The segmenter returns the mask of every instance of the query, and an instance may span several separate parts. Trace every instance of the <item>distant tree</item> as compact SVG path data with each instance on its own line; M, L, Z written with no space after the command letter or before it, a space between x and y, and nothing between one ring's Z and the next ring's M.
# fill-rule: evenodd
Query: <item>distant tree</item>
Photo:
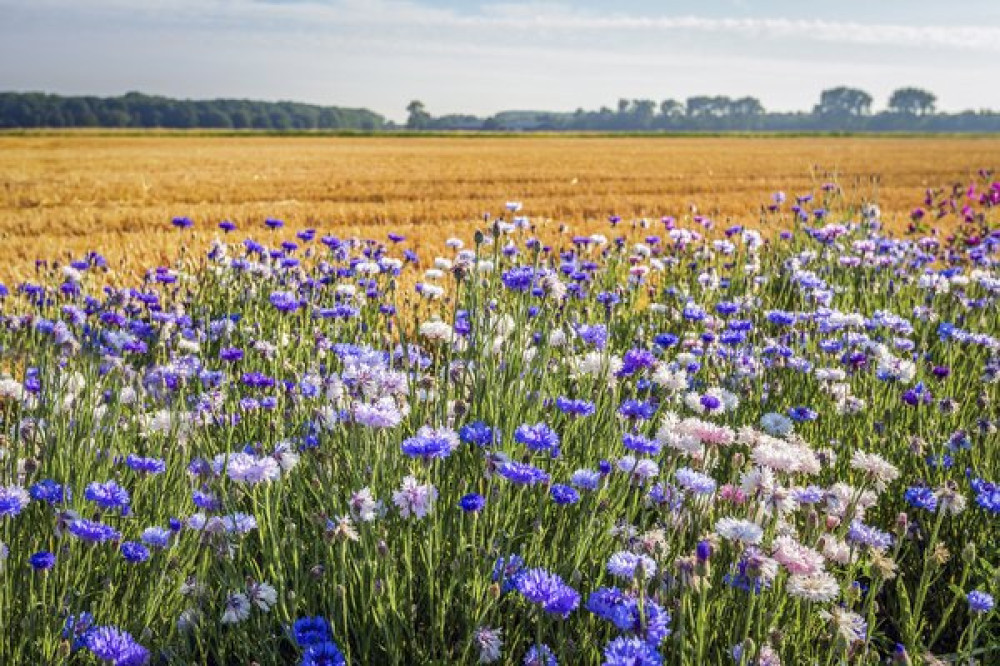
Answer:
M412 100L406 108L409 114L407 122L407 128L417 130L424 129L429 125L431 118L430 114L426 112L424 104L418 100Z
M936 96L931 92L912 87L906 87L895 90L890 97L888 107L891 112L909 115L926 115L934 113L936 100Z
M759 100L753 97L745 97L734 100L730 105L731 115L744 116L758 116L765 113L764 107Z
M684 105L676 100L672 99L666 99L660 103L659 108L661 116L668 117L676 117L684 114Z
M631 107L634 124L634 129L649 129L651 125L656 112L656 102L652 100L633 100Z
M824 116L845 117L855 117L866 116L870 114L873 97L863 90L841 86L833 89L824 90L821 94L820 102L814 109L815 114Z

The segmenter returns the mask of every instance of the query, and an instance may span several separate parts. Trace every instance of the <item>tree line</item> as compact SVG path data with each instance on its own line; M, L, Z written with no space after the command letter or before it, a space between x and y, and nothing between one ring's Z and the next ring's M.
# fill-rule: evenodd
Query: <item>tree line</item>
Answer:
M0 93L0 128L49 128L72 127L133 128L290 130L323 130L327 129L372 130L382 129L387 123L384 117L369 110L311 105L291 102L268 102L226 99L204 100L180 100L131 92L119 97L65 96L40 93L7 93Z
M873 96L863 90L842 86L823 91L818 102L810 112L767 112L758 98L753 97L695 96L684 100L620 99L616 108L603 107L596 111L579 109L571 113L536 111L506 111L486 118L464 115L431 116L422 102L415 100L408 105L407 128L412 130L581 131L821 131L1000 132L1000 113L992 111L970 111L949 114L936 112L936 96L929 91L912 87L899 88L890 94L886 111L872 113Z
M1000 113L988 110L938 114L935 94L919 88L903 87L891 93L885 112L872 113L873 96L863 90L844 86L823 91L817 104L808 112L768 112L756 97L694 96L683 100L620 99L616 107L567 113L538 111L503 111L488 117L458 114L432 116L420 100L409 103L407 123L401 127L370 110L294 103L227 99L205 100L181 100L132 92L119 97L65 96L40 93L0 93L0 128L82 127L265 130L301 130L532 131L667 131L680 132L753 131L792 132L840 131L859 132L1000 132Z

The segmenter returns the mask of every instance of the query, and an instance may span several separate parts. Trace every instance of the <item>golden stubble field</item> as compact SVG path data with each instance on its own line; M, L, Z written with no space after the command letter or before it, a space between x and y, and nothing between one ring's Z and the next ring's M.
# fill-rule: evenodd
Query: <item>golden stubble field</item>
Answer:
M184 235L197 246L209 243L220 220L229 219L262 237L264 217L284 218L291 229L311 227L345 236L382 237L390 230L408 235L419 248L429 248L450 234L468 237L484 212L502 213L505 201L523 201L523 214L575 232L594 231L611 214L633 217L690 216L694 210L721 223L757 223L759 209L775 189L792 196L816 190L825 182L838 181L851 203L877 199L891 225L902 230L907 213L921 201L924 189L968 181L977 169L994 167L1000 152L1000 138L785 138L568 137L550 136L424 138L360 137L221 137L162 134L119 136L80 133L0 137L0 280L28 278L37 258L64 260L94 249L107 256L114 270L129 272L167 263L176 257L180 233L169 224L174 215L192 217L197 227Z

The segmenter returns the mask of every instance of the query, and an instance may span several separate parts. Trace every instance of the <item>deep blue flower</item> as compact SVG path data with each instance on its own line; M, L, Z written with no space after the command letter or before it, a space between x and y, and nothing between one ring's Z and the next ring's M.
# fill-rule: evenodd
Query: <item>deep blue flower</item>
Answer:
M624 400L618 410L619 414L625 417L637 420L647 420L653 417L656 411L657 407L656 403L649 401L644 401L632 399Z
M575 489L570 486L561 484L555 484L550 489L550 494L553 500L559 505L574 504L580 500L580 495Z
M516 588L518 579L522 576L525 570L525 562L518 554L512 554L506 557L500 557L495 561L492 576L493 582L501 584L501 592L506 593Z
M174 217L172 220L172 225L178 228L190 228L193 224L193 220L187 217Z
M323 643L329 640L331 636L329 623L324 617L320 616L314 617L303 617L296 620L293 625L293 633L297 644L301 647L306 647Z
M630 450L649 455L659 455L661 448L661 444L656 440L645 437L644 436L627 432L623 434L622 439L623 445Z
M932 512L936 511L938 501L933 491L929 488L921 486L907 488L904 494L905 501L912 506Z
M94 482L88 485L85 490L85 498L89 501L96 503L100 508L107 510L119 509L123 515L128 515L130 511L130 497L128 491L121 487L114 480L103 483Z
M54 505L62 503L67 499L69 494L67 490L64 486L51 479L46 479L32 485L29 489L30 496L37 501L44 501Z
M166 469L166 464L164 460L158 458L148 457L140 457L131 453L126 459L127 466L136 471L149 474L156 474L163 473Z
M996 484L984 481L980 479L973 479L971 483L972 488L976 495L976 501L978 505L992 513L1000 513L1000 488Z
M459 441L457 434L446 428L436 429L424 426L420 428L414 437L404 440L401 445L402 452L409 456L426 460L446 458L458 447Z
M480 421L476 421L462 426L459 431L459 436L462 442L476 445L482 447L487 447L496 443L500 437L495 430L485 423Z
M660 666L663 662L661 656L655 647L635 637L618 637L612 641L605 647L604 654L605 659L604 666Z
M486 499L481 495L475 493L471 493L462 497L459 502L459 505L462 510L467 513L473 513L481 511L486 505Z
M148 549L140 543L133 541L126 541L121 544L120 549L123 558L130 563L142 563L149 559L150 553Z
M801 406L788 409L788 414L791 419L796 422L803 422L815 420L818 416L817 412L807 407Z
M38 571L51 569L55 565L56 557L53 553L46 551L40 551L33 554L29 558L29 563L34 570Z
M575 400L560 396L556 400L556 407L564 413L574 416L587 416L594 413L595 407L593 403L585 400Z

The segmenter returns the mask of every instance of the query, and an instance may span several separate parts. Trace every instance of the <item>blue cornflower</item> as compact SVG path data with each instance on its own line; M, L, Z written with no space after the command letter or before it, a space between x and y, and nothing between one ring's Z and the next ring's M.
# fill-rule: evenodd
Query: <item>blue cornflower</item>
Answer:
M193 225L193 221L188 217L174 217L172 220L172 225L178 228L189 228Z
M39 571L51 569L55 565L56 557L53 553L46 551L40 551L33 554L29 557L29 563L35 571Z
M647 420L652 418L656 411L657 407L656 403L649 401L644 401L633 399L628 399L623 401L619 408L618 413L624 417L639 420Z
M285 224L283 220L275 218L266 218L264 224L270 229L277 229L283 227Z
M550 494L553 500L559 505L574 504L580 500L580 495L575 489L570 486L561 484L555 484L550 489Z
M818 416L817 412L807 407L801 406L788 409L788 414L791 419L796 422L802 422L815 420Z
M69 493L67 489L62 485L51 479L46 479L30 486L29 491L31 498L40 501L44 501L53 505L60 504L68 499Z
M973 479L971 485L974 492L976 492L976 502L983 508L993 513L1000 513L1000 488L996 484L984 481L981 479Z
M558 663L552 650L545 644L537 644L531 646L526 653L523 662L524 666L558 666Z
M655 647L635 637L618 637L606 645L604 652L604 666L660 666L663 662L661 656Z
M158 474L166 471L166 464L164 460L158 458L148 457L140 457L131 453L126 459L127 466L136 471L151 474Z
M510 461L501 464L497 469L497 473L512 482L525 485L533 485L539 483L547 483L550 478L549 474L538 468L526 463L522 463L514 461Z
M303 617L296 620L293 625L293 632L296 643L301 647L306 647L323 643L329 640L331 636L329 623L324 617L320 616L314 617Z
M311 645L306 649L299 666L346 666L346 661L338 646L330 640Z
M481 511L486 505L486 499L481 494L471 493L462 497L459 501L459 506L465 513L473 513Z
M576 328L577 335L587 344L592 346L598 349L602 349L606 346L608 338L608 332L606 326L598 324L592 325L581 325Z
M648 455L658 455L662 447L658 441L641 435L625 432L622 437L623 444L627 449Z
M130 511L130 497L128 491L121 487L114 481L109 481L105 483L100 483L94 482L88 485L85 491L85 498L90 501L94 502L101 508L106 510L119 509L123 515L128 515Z
M153 526L145 529L142 533L141 540L146 545L156 548L164 548L168 547L172 532L168 529L157 526Z
M651 368L656 364L657 358L653 353L645 349L630 349L622 356L622 367L618 374L619 376L624 377L630 376L643 369Z
M482 421L477 421L462 426L458 432L461 441L470 444L474 444L481 447L487 447L496 443L499 438L499 433Z
M525 562L518 554L512 554L505 557L500 557L495 561L492 576L492 581L500 583L503 594L517 588L518 581L525 571Z
M516 581L516 588L528 601L541 605L546 612L567 617L579 605L579 594L564 582L560 576L540 568L526 570Z
M269 303L281 312L292 312L299 309L301 304L297 295L291 292L276 291L271 293L269 297Z
M110 540L115 541L119 539L121 535L118 531L111 527L102 523L85 519L78 519L70 522L68 528L70 533L84 541L96 543Z
M598 489L602 477L600 472L588 469L577 469L571 476L570 480L572 485L579 489L593 491Z
M219 354L219 358L224 361L231 362L236 362L242 360L244 357L244 351L239 348L223 348Z
M523 444L529 449L533 451L547 451L551 453L553 457L557 457L559 452L560 436L544 422L540 422L535 424L523 424L517 427L514 434L514 438L516 442Z
M14 485L9 486L0 487L0 517L11 516L17 516L27 505L30 501L30 495L24 488Z
M595 410L593 402L582 400L575 400L560 396L556 400L556 405L558 409L564 413L574 416L587 416L593 414Z
M404 440L401 445L402 452L409 456L426 460L446 458L460 445L458 435L452 430L445 428L436 429L425 426L419 429L415 436Z
M794 324L796 320L796 316L794 313L775 310L768 312L766 316L769 322L779 325L786 326Z
M120 551L124 559L131 563L139 563L144 562L150 558L150 551L139 542L131 541L126 541L121 544Z
M146 663L149 657L148 651L136 642L134 638L127 632L111 626L100 626L89 630L83 637L84 646L101 660L113 662L114 666L139 666Z
M937 507L938 501L933 491L929 488L921 486L907 488L904 494L905 501L912 506L934 512Z
M967 594L967 599L970 611L974 613L986 613L992 610L995 604L993 596L988 593L977 590L973 590Z
M502 273L501 279L506 288L513 291L524 292L530 290L535 278L535 271L533 267L529 266L518 266Z

